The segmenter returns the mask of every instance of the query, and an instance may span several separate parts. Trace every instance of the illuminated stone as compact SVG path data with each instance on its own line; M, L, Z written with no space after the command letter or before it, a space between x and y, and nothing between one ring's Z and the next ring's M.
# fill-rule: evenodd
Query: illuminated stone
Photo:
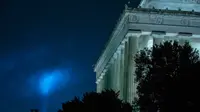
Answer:
M190 11L194 10L195 11L200 12L200 0L142 0L141 5L140 3L140 7L145 8L152 8L154 7L156 9L161 9L176 10L181 9L179 10L186 11Z
M133 58L137 51L142 49L146 47L150 48L154 45L163 43L164 41L175 40L179 41L182 45L185 41L189 41L194 48L200 49L200 7L199 0L152 0L142 0L142 1L139 7L134 9L127 6L120 18L113 33L112 32L111 38L95 66L94 70L97 76L97 91L100 92L104 89L109 88L120 91L120 98L131 103L136 95L136 89L137 83L134 83L135 63ZM105 72L103 79L100 75ZM104 79L106 79L106 85L104 80ZM106 78L109 76L110 78Z

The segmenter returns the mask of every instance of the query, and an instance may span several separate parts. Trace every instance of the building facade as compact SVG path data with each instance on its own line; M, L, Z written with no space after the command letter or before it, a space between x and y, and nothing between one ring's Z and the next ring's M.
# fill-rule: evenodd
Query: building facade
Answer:
M159 44L165 41L172 40L176 40L183 44L186 40L190 42L192 46L198 49L200 48L200 0L142 0L138 8L132 8L126 5L125 4L125 9L120 18L113 32L107 45L96 64L94 70L96 72L96 76L97 92L100 92L105 89L112 89L120 92L120 98L131 103L136 95L136 89L137 85L134 81L135 65L134 58L133 58L137 51L142 49L146 47L151 47L155 44Z

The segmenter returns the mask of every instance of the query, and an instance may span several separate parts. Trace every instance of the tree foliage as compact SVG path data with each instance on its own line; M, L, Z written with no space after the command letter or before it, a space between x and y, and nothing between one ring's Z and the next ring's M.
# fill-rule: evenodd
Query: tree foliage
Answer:
M200 73L200 64L198 52L197 50L192 48L187 41L183 46L179 45L177 41L173 42L169 41L159 45L154 45L152 49L146 49L142 50L136 54L135 59L136 65L136 69L135 73L136 77L135 81L138 83L137 90L137 97L135 101L136 106L138 106L141 112L171 112L196 111L197 107L197 101L199 94L198 90L199 86L198 76Z
M132 112L132 106L128 103L123 102L122 100L118 99L118 95L120 95L112 90L106 90L99 93L94 92L86 93L84 94L82 99L76 97L72 100L62 104L62 110L59 110L59 112L81 112L79 111L86 112Z
M37 109L31 109L30 112L39 112L39 110Z

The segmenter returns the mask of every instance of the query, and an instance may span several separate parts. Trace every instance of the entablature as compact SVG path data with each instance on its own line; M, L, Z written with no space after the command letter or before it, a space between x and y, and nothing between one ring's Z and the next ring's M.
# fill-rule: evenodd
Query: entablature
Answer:
M94 70L96 73L97 71L99 75L96 78L98 79L97 83L105 74L106 70L104 70L108 68L109 61L110 63L112 59L117 51L117 50L128 33L140 32L142 36L143 35L156 35L159 33L163 35L170 36L178 36L192 38L200 38L200 13L183 11L171 11L165 10L147 9L143 9L139 9L127 10L122 14L121 18L116 26L116 28L114 29L109 41L104 50L97 63Z
M183 13L183 11L175 11L173 14L170 10L169 12L164 10L157 11L153 10L141 9L133 9L129 14L129 22L139 23L146 24L159 24L164 25L181 26L199 27L200 27L200 13L196 13L188 12Z

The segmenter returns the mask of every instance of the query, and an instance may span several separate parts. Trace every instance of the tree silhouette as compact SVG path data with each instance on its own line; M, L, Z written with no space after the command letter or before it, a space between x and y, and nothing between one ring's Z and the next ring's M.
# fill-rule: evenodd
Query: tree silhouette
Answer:
M30 112L39 112L39 110L37 109L31 109Z
M198 87L199 89L199 82L197 77L200 73L200 64L198 52L197 50L192 48L187 41L183 46L179 45L177 41L171 41L158 45L154 45L152 49L148 49L146 48L137 53L135 57L136 69L135 73L136 77L135 81L138 83L137 90L137 97L134 103L138 108L142 112L182 112L197 111L197 104L199 96Z
M57 111L60 112L81 112L79 111L88 112L132 112L132 106L128 103L121 101L123 100L118 99L118 95L120 95L112 90L106 90L99 93L94 92L86 93L84 94L82 99L76 97L72 100L62 104L62 110Z

